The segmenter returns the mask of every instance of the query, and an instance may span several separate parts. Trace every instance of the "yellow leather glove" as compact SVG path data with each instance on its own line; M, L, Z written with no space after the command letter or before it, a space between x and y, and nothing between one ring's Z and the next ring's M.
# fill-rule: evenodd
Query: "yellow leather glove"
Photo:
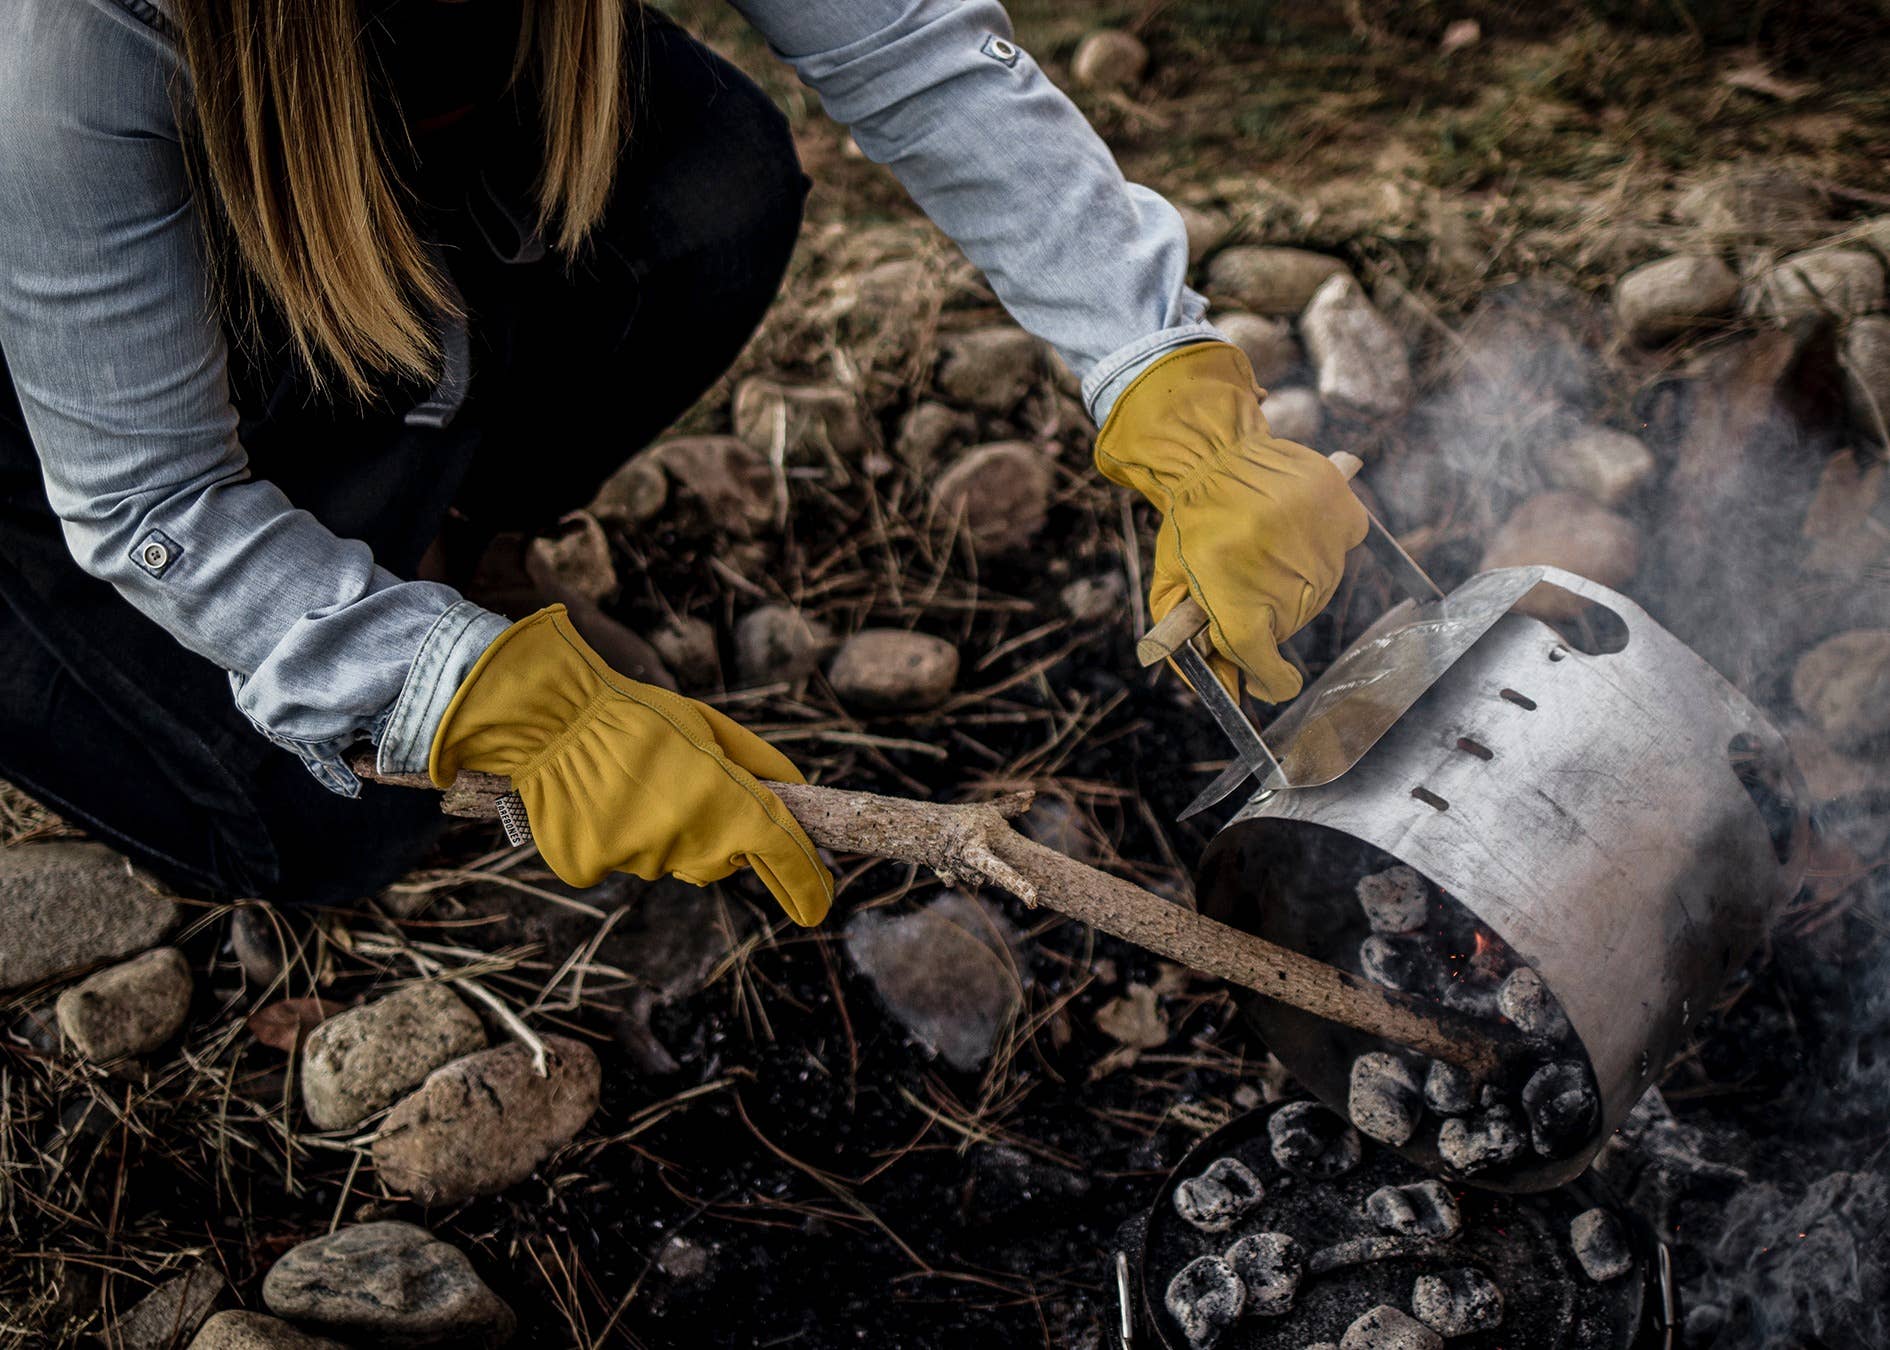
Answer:
M1151 615L1158 620L1190 593L1210 616L1211 664L1232 691L1235 666L1247 673L1249 688L1264 701L1280 703L1300 691L1302 676L1279 654L1278 645L1313 619L1329 602L1341 577L1346 553L1366 536L1367 517L1337 468L1311 449L1273 436L1261 411L1261 397L1245 354L1230 344L1209 341L1180 348L1156 360L1119 396L1095 444L1096 467L1109 479L1139 491L1162 512L1149 597Z
M791 918L805 927L819 923L830 909L834 883L804 831L762 779L800 784L804 779L785 755L703 703L617 675L579 636L556 604L515 624L493 642L455 693L431 745L428 773L436 786L446 787L461 768L508 775L522 800L541 854L558 877L576 887L592 886L613 870L653 880L666 874L702 886L750 865Z

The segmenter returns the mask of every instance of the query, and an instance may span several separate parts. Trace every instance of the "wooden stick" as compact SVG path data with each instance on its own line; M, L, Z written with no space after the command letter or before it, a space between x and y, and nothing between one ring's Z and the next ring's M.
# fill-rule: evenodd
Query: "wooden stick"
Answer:
M1486 1078L1496 1070L1518 1035L1502 1024L1473 1019L1446 1007L1391 990L1203 915L1034 842L1013 831L1007 820L1029 808L1031 793L1018 793L986 803L944 804L808 785L774 784L776 793L817 845L840 852L892 859L926 867L952 884L988 883L1205 973L1221 978L1320 1017L1403 1045ZM464 772L447 792L442 809L462 817L493 818L511 783L500 776ZM355 764L362 777L399 786L430 787L423 775L377 775L368 764Z

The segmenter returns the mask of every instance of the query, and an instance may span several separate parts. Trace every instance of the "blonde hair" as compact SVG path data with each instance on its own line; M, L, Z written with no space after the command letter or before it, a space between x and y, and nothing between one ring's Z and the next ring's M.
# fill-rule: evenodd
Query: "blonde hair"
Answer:
M369 396L375 375L430 377L439 368L438 344L428 316L454 310L450 284L416 232L373 109L358 0L178 0L173 6L190 81L182 106L190 163L221 267L225 298L272 302L284 318L290 340L319 388L333 379L358 396ZM564 251L577 250L603 214L629 119L623 79L630 0L525 0L512 78L536 76L543 153L536 191L539 230Z

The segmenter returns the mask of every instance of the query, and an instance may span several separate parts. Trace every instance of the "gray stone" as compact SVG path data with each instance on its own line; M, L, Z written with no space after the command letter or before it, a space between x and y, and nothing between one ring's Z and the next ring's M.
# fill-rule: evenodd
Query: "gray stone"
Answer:
M1710 321L1732 315L1738 303L1739 279L1720 258L1710 255L1678 255L1644 264L1626 273L1616 282L1614 300L1617 326L1629 340L1646 346L1661 343L1689 332Z
M1112 29L1100 29L1091 32L1080 42L1072 62L1072 75L1078 85L1128 93L1140 84L1149 64L1149 52L1144 43L1130 33Z
M309 1032L302 1049L302 1102L312 1124L320 1130L348 1130L373 1113L389 1105L440 1066L484 1047L487 1039L480 1020L448 986L422 982L328 1018Z
M846 702L869 711L917 711L931 708L945 701L955 681L959 664L958 649L942 639L916 632L894 629L865 629L846 640L830 665L828 676L836 693Z
M1348 272L1328 279L1309 301L1301 317L1301 330L1317 374L1317 389L1323 404L1370 417L1395 417L1405 412L1416 393L1403 338L1373 305L1363 289Z
M1553 487L1580 492L1609 508L1618 506L1652 478L1657 466L1652 451L1638 437L1606 427L1590 427L1542 455L1540 464Z
M101 970L59 995L55 1011L61 1030L87 1058L103 1062L151 1052L175 1035L186 1019L194 987L187 961L178 949L166 947L144 953L125 962Z
M1313 389L1304 387L1288 387L1269 391L1263 405L1263 411L1271 431L1277 437L1307 446L1317 445L1323 422L1324 410L1318 394Z
M774 683L799 683L815 672L833 639L828 626L788 604L767 604L754 609L737 622L734 634L738 680L744 686Z
M209 1319L189 1345L189 1350L349 1350L341 1342L303 1332L289 1323L267 1314L247 1311L225 1311Z
M391 1191L408 1194L424 1205L450 1204L479 1195L494 1194L529 1177L536 1168L577 1134L597 1110L601 1077L599 1062L588 1046L563 1036L542 1037L549 1051L547 1076L536 1076L527 1047L514 1041L458 1059L433 1072L421 1087L394 1107L377 1135L371 1151L379 1178Z
M1401 1310L1389 1305L1379 1305L1366 1312L1351 1324L1341 1339L1340 1350L1443 1350L1444 1341L1438 1333Z
M673 616L651 634L649 640L684 692L692 692L715 689L721 682L720 660L715 627L706 620L691 616Z
M1841 359L1845 374L1845 389L1851 423L1860 431L1882 445L1890 428L1890 316L1868 315L1850 322L1845 332L1841 348Z
M946 451L957 445L968 443L977 435L977 420L971 415L936 401L926 400L916 404L902 417L893 447L894 454L917 474L929 474Z
M1371 1052L1355 1058L1350 1072L1348 1110L1352 1122L1362 1134L1394 1147L1402 1146L1411 1139L1424 1112L1422 1092L1415 1076L1403 1060L1389 1053Z
M751 375L738 383L732 400L731 417L736 434L759 454L789 464L806 464L831 456L847 464L856 461L874 442L859 401L845 390L832 385L794 385Z
M1226 213L1215 209L1176 202L1175 207L1182 220L1187 239L1190 264L1199 263L1225 241L1232 228Z
M690 436L667 440L643 452L663 472L680 495L695 503L713 525L745 540L773 521L776 507L775 476L765 456L735 436Z
M914 1039L958 1070L974 1071L984 1063L1022 1004L1021 936L992 904L957 891L947 891L922 907L900 913L864 911L848 922L845 939L850 958L872 983L882 1003Z
M1745 298L1746 311L1783 323L1824 313L1842 321L1883 310L1886 290L1885 266L1877 257L1860 249L1824 248L1789 256L1754 278Z
M1611 588L1619 588L1639 571L1641 546L1640 532L1632 522L1579 493L1551 492L1533 496L1519 505L1486 545L1479 570L1535 564L1553 565ZM1516 606L1522 612L1548 619L1574 618L1587 603L1568 592L1539 585Z
M647 455L639 454L632 457L606 480L586 509L591 516L602 522L619 526L642 524L655 519L662 511L668 499L669 481L660 464Z
M1429 916L1431 896L1428 884L1413 868L1401 864L1361 878L1354 891L1373 931L1382 934L1410 933L1423 928Z
M527 574L544 593L562 598L573 594L595 604L615 594L619 588L609 542L598 520L581 511L564 520L560 534L533 539L527 547L525 565Z
M323 1332L377 1346L402 1347L460 1346L493 1348L509 1340L517 1323L511 1309L483 1283L464 1254L415 1224L389 1221L347 1227L291 1248L269 1271L263 1283L263 1300L271 1312Z
M167 1350L189 1343L218 1300L229 1290L223 1274L206 1264L199 1264L163 1282L139 1299L112 1327L112 1345L121 1350Z
M1042 371L1042 349L1038 339L1018 328L1005 326L960 332L941 338L943 359L935 380L939 390L949 401L1000 416L1009 414L1036 383Z
M627 902L628 912L613 927L599 954L604 963L629 972L639 986L668 1001L689 997L706 987L714 971L726 960L732 947L746 940L753 921L744 906L726 905L718 912L716 899L699 887L667 877L655 882L636 884L634 897Z
M1028 442L1010 441L979 446L962 453L934 479L931 491L932 522L939 530L961 533L980 556L997 556L1026 549L1035 541L1046 521L1054 479L1049 457Z
M1457 1337L1495 1329L1503 1323L1504 1301L1501 1289L1480 1269L1466 1267L1417 1278L1413 1287L1412 1306L1416 1317L1444 1337Z
M82 971L94 965L146 949L161 941L177 920L176 904L157 890L157 883L135 872L123 857L100 843L57 841L0 849L0 929L7 937L0 945L0 990L30 985Z
M1588 1277L1598 1283L1610 1281L1628 1273L1634 1266L1634 1258L1625 1231L1614 1215L1606 1209L1597 1207L1579 1214L1571 1223L1570 1238L1575 1255Z
M1228 340L1244 352L1252 365L1255 381L1264 387L1286 379L1302 364L1303 355L1289 324L1284 319L1241 313L1229 313L1213 317L1213 324Z
M1837 634L1819 643L1800 659L1793 674L1792 689L1795 702L1837 746L1848 749L1860 748L1890 732L1890 629L1858 629Z
M1323 284L1336 275L1351 275L1341 259L1300 249L1265 246L1242 246L1223 249L1208 266L1208 288L1220 302L1262 315L1291 316L1300 314Z

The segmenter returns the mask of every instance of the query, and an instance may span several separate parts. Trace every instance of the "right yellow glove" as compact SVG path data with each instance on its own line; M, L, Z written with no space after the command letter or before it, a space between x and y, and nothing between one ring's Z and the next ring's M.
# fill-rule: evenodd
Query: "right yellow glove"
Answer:
M1277 704L1297 694L1303 682L1298 671L1279 654L1278 645L1314 618L1328 604L1342 575L1346 554L1366 536L1367 516L1337 468L1313 450L1270 433L1249 362L1241 349L1219 341L1183 346L1151 363L1117 399L1096 441L1095 461L1105 477L1141 492L1165 517L1157 536L1149 600L1152 617L1159 620L1189 593L1207 612L1216 673L1233 690L1231 663L1247 673L1249 686L1260 698Z
M611 871L626 871L651 881L667 874L701 886L750 865L791 918L805 927L820 923L832 904L833 880L800 825L760 779L797 783L804 781L789 759L705 703L619 676L575 632L558 604L514 624L495 640L462 683L441 721L430 749L429 775L443 789L462 768L508 775L524 804L540 853L559 878L578 888L593 885Z

